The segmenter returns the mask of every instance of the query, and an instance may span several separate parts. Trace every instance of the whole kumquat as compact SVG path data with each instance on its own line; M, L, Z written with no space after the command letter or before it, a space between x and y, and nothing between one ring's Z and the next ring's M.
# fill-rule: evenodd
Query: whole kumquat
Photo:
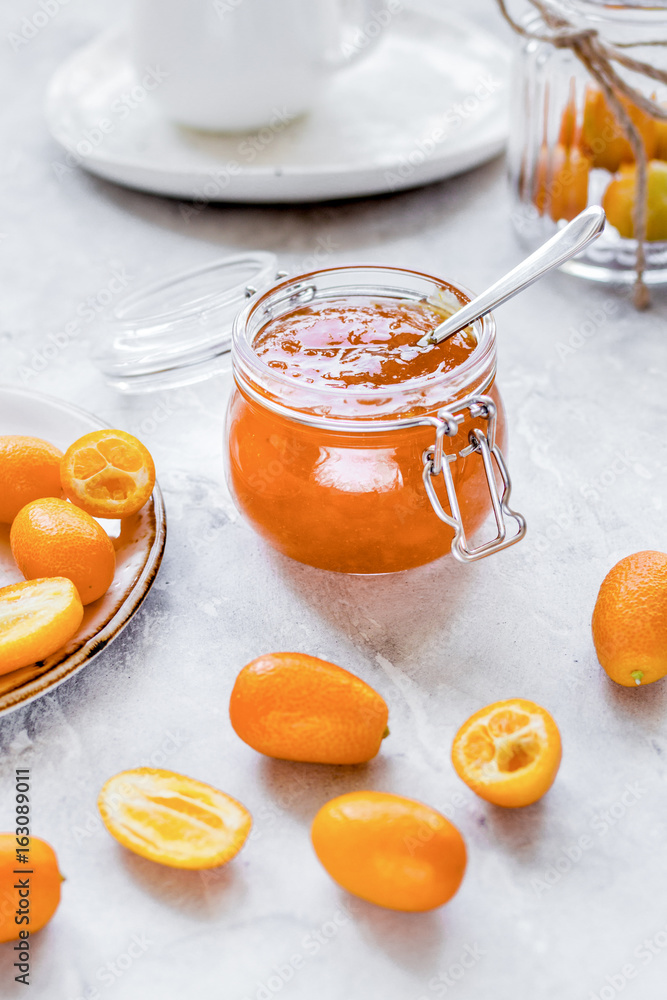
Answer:
M220 866L234 857L245 843L252 824L251 815L243 805L228 795L200 781L162 769L140 768L119 773L107 781L99 794L98 805L103 822L113 837L126 848L143 857L167 866L188 869L202 869Z
M0 522L11 523L20 509L33 500L45 497L60 497L62 493L60 478L60 463L63 453L47 441L34 437L11 435L0 437Z
M242 669L237 677L230 699L230 720L238 736L257 751L272 757L304 762L338 764L355 764L367 761L376 755L387 732L388 708L383 698L361 679L335 664L302 653L272 653L257 658Z
M588 203L588 193L590 166L590 160L576 148L566 150L558 145L553 151L552 171L551 176L549 213L553 221L565 220L570 221L578 214L585 209Z
M67 450L61 462L61 483L66 496L75 504L93 516L103 518L122 518L137 513L148 501L155 485L155 469L152 457L144 445L135 437L121 430L107 429L87 434L77 440Z
M2 833L0 837L0 943L19 939L21 930L25 930L32 934L44 927L52 918L60 902L62 878L55 853L48 843L36 837L30 836L28 849L22 852L26 863L17 862L17 837L15 833ZM28 896L21 897L17 884L23 875L16 873L16 869L26 869L24 880L28 880ZM27 916L21 917L21 909ZM18 924L15 919L22 919ZM27 907L22 898L28 902Z
M69 579L56 577L18 583L0 589L0 675L44 659L65 645L79 629L83 616L83 608L77 589Z
M637 187L637 169L635 165L623 165L617 177L612 180L606 189L601 202L609 221L623 237L634 238L634 216ZM647 186L647 219L646 238L649 242L667 240L667 163L655 160L648 163Z
M455 736L452 751L452 759L455 769L464 782L480 797L499 806L510 807L522 807L533 803L543 796L553 784L560 765L562 751L559 730L550 714L534 702L522 699L512 699L494 703L482 709L469 718Z
M436 810L417 801L378 791L359 791L343 795L328 802L319 810L312 824L311 837L316 854L329 875L342 887L356 896L383 907L406 911L426 911L442 905L452 898L459 888L464 875L467 859L465 844L459 830Z
M13 521L10 533L11 550L15 560L24 576L29 580L45 577L66 577L74 583L85 606L105 594L113 579L115 568L115 551L109 536L91 516L65 500L47 498L34 501L23 508Z
M546 146L542 147L536 173L533 200L541 215L548 214L555 222L564 219L570 221L587 206L590 168L590 159L576 147L570 148L558 145L551 149Z
M616 172L623 163L633 163L635 158L633 150L625 131L608 102L603 92L599 88L588 87L586 94L581 134L582 149L592 157L592 167L606 169L612 173ZM656 120L640 108L624 95L618 94L619 99L639 133L648 159L653 158L656 154Z
M635 553L624 558L609 571L600 588L593 613L592 626L593 638L599 661L611 679L621 685L631 687L653 683L667 675L667 554L650 550Z

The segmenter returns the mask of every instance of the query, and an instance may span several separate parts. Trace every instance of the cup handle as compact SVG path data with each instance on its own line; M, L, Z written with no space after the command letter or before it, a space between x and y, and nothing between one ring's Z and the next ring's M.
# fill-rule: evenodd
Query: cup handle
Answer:
M382 37L385 29L403 8L402 0L338 0L341 11L341 38L337 51L333 51L328 61L332 70L343 69L355 63L373 50Z

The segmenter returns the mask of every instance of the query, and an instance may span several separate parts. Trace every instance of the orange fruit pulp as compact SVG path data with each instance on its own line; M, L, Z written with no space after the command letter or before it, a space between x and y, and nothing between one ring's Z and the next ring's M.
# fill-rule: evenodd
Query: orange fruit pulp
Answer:
M561 738L556 724L548 712L534 702L522 699L512 699L494 703L482 709L469 718L456 734L452 749L452 762L459 776L480 797L499 806L520 807L534 803L546 793L555 779L561 760Z
M62 647L79 629L83 616L83 608L77 589L69 579L55 577L18 583L0 589L0 674L4 674L44 659Z
M632 554L619 561L609 572L601 585L593 613L592 628L594 642L599 661L611 679L621 685L631 687L653 683L667 675L667 554L649 550Z
M60 901L62 878L55 853L48 843L34 836L30 836L28 849L18 847L16 833L2 833L0 837L0 942L19 940L21 931L28 931L31 935L44 927L54 915ZM16 923L16 910L21 911L21 887L16 887L21 879L30 881L27 887L29 904L29 922ZM29 859L25 864L17 862L17 848Z
M72 502L94 517L107 518L123 518L136 513L147 503L155 484L155 467L150 453L137 438L121 430L111 429L89 433L78 439L67 450L61 462L61 479L63 491Z
M336 764L354 764L367 761L376 755L387 732L388 709L384 699L360 678L334 664L301 653L274 653L259 657L243 668L237 677L230 700L230 720L237 735L256 750L269 756L297 761Z
M312 822L311 837L316 854L329 875L347 891L374 904L392 909L415 912L429 910L444 904L457 892L463 878L467 861L465 844L459 830L436 810L417 801L378 791L359 791L343 795L328 802L319 811Z
M115 551L109 536L90 515L65 500L46 498L27 504L14 519L10 533L11 550L15 560L24 576L30 580L45 577L66 577L74 583L85 606L105 594L113 579L115 568Z
M252 823L251 815L243 805L228 795L200 781L162 769L138 768L117 774L106 782L99 795L98 806L103 822L113 837L126 848L143 857L167 866L188 869L200 869L216 867L227 862L239 852L248 836Z
M60 478L60 463L63 453L48 442L41 439L27 436L0 436L0 522L11 523L21 508L31 501L44 497L60 497L62 493Z

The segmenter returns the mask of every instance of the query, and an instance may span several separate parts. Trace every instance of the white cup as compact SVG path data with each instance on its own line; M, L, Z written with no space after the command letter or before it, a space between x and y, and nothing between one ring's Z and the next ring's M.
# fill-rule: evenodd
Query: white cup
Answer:
M287 121L313 108L333 74L369 51L381 33L378 28L384 21L378 13L378 0L135 0L132 46L133 61L137 71L159 70L161 81L153 93L166 115L177 123L209 131L253 131L271 123L278 116Z

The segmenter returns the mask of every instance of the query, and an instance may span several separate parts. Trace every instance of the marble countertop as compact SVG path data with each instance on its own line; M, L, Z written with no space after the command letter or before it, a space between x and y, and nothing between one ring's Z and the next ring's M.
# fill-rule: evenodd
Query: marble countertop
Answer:
M511 229L503 159L448 182L390 197L307 207L211 206L186 219L178 203L117 188L78 171L59 177L53 167L62 155L46 133L40 106L46 81L62 59L120 13L118 3L53 0L59 10L29 43L15 52L5 38L41 5L34 0L13 0L0 11L3 80L0 347L3 380L67 399L142 437L154 454L168 509L168 542L162 570L146 602L121 637L85 670L50 695L0 720L0 829L12 827L14 768L32 768L33 832L55 846L66 881L56 918L33 941L31 1000L273 1000L431 1000L445 996L468 1000L613 1000L664 1000L667 971L667 681L638 691L616 688L597 665L588 622L605 572L624 554L646 548L667 549L666 296L657 293L652 311L638 316L623 295L561 275L552 276L504 307L499 315L500 382L509 414L515 503L529 518L529 534L520 546L467 568L446 559L410 573L375 579L338 576L297 565L268 551L237 515L224 486L220 444L229 376L163 393L123 399L107 388L88 357L98 329L93 321L45 367L37 363L50 332L60 329L122 269L137 283L246 248L272 250L290 271L325 243L332 263L377 262L433 271L480 289L522 256ZM309 847L309 822L320 805L336 794L366 786L416 797L447 813L469 844L469 868L462 889L449 906L420 916L384 911L348 897L331 882ZM357 673L379 690L390 704L391 736L369 766L338 769L265 760L236 738L228 722L227 703L237 670L260 652L287 648L322 656ZM122 769L151 764L193 775L238 797L255 815L256 831L239 857L222 870L202 874L165 869L123 851L101 826L94 801L104 780ZM523 811L502 811L477 799L454 775L448 753L455 730L477 707L512 695L530 698L550 709L561 729L565 752L558 780L544 801ZM0 994L8 1000L28 995L13 979L13 951L0 945ZM502 32L492 0L474 0L472 14Z

